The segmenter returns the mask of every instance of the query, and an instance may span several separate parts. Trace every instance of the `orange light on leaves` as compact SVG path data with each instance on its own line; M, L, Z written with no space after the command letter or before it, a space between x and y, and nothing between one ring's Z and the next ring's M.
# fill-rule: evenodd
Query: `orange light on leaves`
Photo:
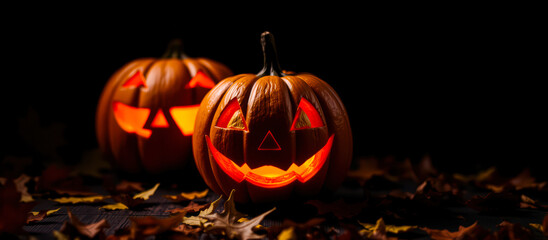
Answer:
M235 181L239 183L245 180L254 185L266 188L276 188L288 185L294 181L297 180L303 183L309 180L318 172L322 169L330 153L333 142L334 135L331 135L326 144L316 153L299 166L293 163L286 171L271 165L262 166L251 170L245 162L241 167L218 151L213 145L209 137L206 134L206 142L210 151L218 166Z

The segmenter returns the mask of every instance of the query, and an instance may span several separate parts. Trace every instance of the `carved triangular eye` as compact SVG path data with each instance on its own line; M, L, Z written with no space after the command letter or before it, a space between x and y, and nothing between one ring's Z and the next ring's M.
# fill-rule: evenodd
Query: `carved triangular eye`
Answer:
M237 130L241 130L248 131L248 128L238 101L235 97L226 105L219 118L216 125L217 127Z
M215 86L215 82L204 73L200 70L195 74L195 75L189 82L185 87L186 89L198 87L198 86L203 88L210 89L214 87Z
M145 79L143 73L142 75L141 71L138 71L130 77L122 86L123 87L137 87L142 86L146 88L147 86L145 83Z
M310 120L309 119L305 112L301 110L299 110L298 113L298 115L296 115L295 124L294 128L297 129L310 128L311 126Z
M324 126L324 123L319 113L313 105L309 101L304 98L301 98L292 126L290 131L311 128L315 128Z

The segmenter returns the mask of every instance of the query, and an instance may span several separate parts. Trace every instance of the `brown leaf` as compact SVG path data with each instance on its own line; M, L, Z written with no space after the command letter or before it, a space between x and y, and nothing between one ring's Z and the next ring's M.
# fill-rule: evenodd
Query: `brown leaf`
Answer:
M140 199L147 200L154 194L158 187L159 187L160 183L157 183L155 186L150 189L147 190L139 193L134 196L133 195L133 199Z
M505 221L504 221L498 225L499 231L495 232L495 236L499 239L520 240L534 239L535 238L532 232L529 228L525 227L524 227L518 223L512 223Z
M38 212L29 212L27 219L27 224L31 222L40 221L44 219L45 217L51 215L61 209L59 208L55 209L49 210L42 210Z
M125 180L122 180L120 183L115 186L114 190L118 193L125 193L140 192L144 191L144 188L142 187L142 183L138 182L133 182Z
M524 169L522 172L515 177L511 179L510 179L508 183L513 186L516 190L529 189L541 191L542 190L548 190L547 182L536 182L535 178L531 176L530 171L529 169Z
M149 199L155 192L159 186L161 184L157 183L154 187L145 191L138 193L133 196L129 194L125 193L120 193L111 197L114 200L118 203L120 203L124 205L129 208L133 208L144 202L144 201ZM118 207L122 207L122 206L118 204Z
M419 180L423 181L428 178L438 176L438 172L434 167L432 163L431 159L429 155L425 155L421 160L418 165L417 164L414 168L415 173Z
M110 227L105 218L97 222L89 224L85 224L80 221L75 215L74 216L70 210L71 209L67 209L67 213L69 217L69 221L65 222L59 231L59 232L65 236L69 239L74 239L83 237L91 239L97 237L103 239L105 238L104 230Z
M246 215L238 212L235 208L233 197L234 189L231 193L225 203L223 212L209 214L203 217L209 221L211 221L211 225L208 225L205 230L208 232L215 234L221 234L231 239L235 238L244 240L247 239L262 239L264 236L258 234L253 231L253 228L257 226L264 218L264 217L276 209L274 208L250 220L241 222L239 220Z
M35 204L35 202L29 203L21 203L21 193L17 191L15 184L12 179L7 179L5 183L0 188L0 212L2 216L0 218L0 232L7 232L16 234L23 233L22 226L26 224L29 212Z
M131 227L131 231L134 235L133 237L137 239L141 239L143 237L155 235L163 233L177 227L181 222L183 217L182 213L177 215L166 218L157 218L152 216L140 217L131 217L130 219L132 223Z
M54 164L51 164L43 171L41 176L38 179L38 181L37 186L38 190L51 190L53 189L62 182L69 178L70 172L70 170L66 168L60 167Z
M522 194L520 198L521 200L520 204L520 208L528 208L535 209L548 210L548 205L544 205L532 199L527 196Z
M475 223L468 227L460 226L458 232L451 232L445 229L441 230L425 228L420 228L427 232L433 240L443 240L466 239L495 239L493 235L486 229L482 227L475 222Z
M544 237L548 239L548 212L544 217L543 222L539 224L535 223L529 223L529 226L533 228L534 229L538 230Z
M192 201L190 201L188 205L182 208L178 208L167 210L165 211L168 212L171 214L183 213L192 212L197 212L209 207L209 203L201 205Z
M201 232L204 229L200 227L194 227L184 224L180 224L180 225L172 229L173 231L182 233L183 235L188 236L194 236L193 240L194 239L198 239L198 238L197 234Z
M14 182L16 186L17 191L21 193L21 202L30 202L34 201L31 194L29 194L26 184L32 178L25 174L21 174L17 179L14 179Z
M212 225L205 229L207 232L216 233L220 233L227 236L231 239L239 239L243 240L250 239L261 239L265 237L256 233L252 230L264 219L265 216L269 214L277 208L274 208L248 221L240 222L231 222L228 214L223 217L221 216L214 218L208 218L212 221Z
M374 176L381 176L392 182L397 182L403 180L411 180L418 183L418 178L412 165L410 160L406 159L403 161L397 161L392 158L386 158L381 161L375 158L364 158L358 160L358 169L354 170L348 172L347 176L352 179L355 179L362 185ZM429 170L423 169L426 171L431 171ZM425 175L429 173L424 172Z
M207 222L208 220L204 218L205 216L212 215L214 212L218 207L219 206L222 199L221 195L218 199L208 204L210 206L205 209L200 211L199 215L197 216L184 217L183 219L183 223L192 226L196 227L200 227L207 226L211 224Z
M456 173L452 175L455 179L465 183L473 183L480 187L489 184L494 185L498 185L502 184L507 181L506 180L500 176L499 172L498 171L495 167L492 167L482 171L475 175L464 175Z
M403 162L399 161L386 162L385 164L388 164L389 168L389 169L388 173L394 176L399 180L411 180L415 182L419 182L419 180L415 172L411 163L410 159L406 158Z
M97 195L97 193L91 192L89 188L83 185L83 181L80 177L72 176L70 175L71 171L70 169L52 164L44 170L42 174L38 179L36 187L38 191L53 191L59 194L67 194L73 196L81 195L82 196L88 196Z
M453 179L444 174L441 174L435 178L430 177L426 179L423 183L418 186L415 193L410 198L415 201L420 201L426 205L439 207L440 206L462 206L464 203L464 199L461 191L459 187L453 180Z
M222 213L219 213L213 212L207 215L206 215L202 217L212 221L214 219L224 219L225 222L230 223L235 223L241 218L246 216L247 215L241 213L236 210L234 200L233 193L236 191L233 189L224 204L224 209Z

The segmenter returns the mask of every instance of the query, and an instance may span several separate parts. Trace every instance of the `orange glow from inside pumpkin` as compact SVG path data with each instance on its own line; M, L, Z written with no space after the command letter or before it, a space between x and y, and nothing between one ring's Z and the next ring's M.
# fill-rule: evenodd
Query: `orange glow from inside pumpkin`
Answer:
M302 97L297 109L295 117L292 126L290 130L292 131L297 130L309 128L315 128L324 126L323 120L320 115L316 109L309 101Z
M246 123L240 106L238 101L235 97L226 105L217 121L216 127L225 128L231 129L248 131L247 123Z
M195 105L184 106L174 107L170 108L170 112L172 117L184 136L189 136L193 134L194 126L197 112L200 106L199 103Z
M215 82L212 80L204 73L200 70L195 75L185 87L186 89L190 88L194 88L198 86L209 89L213 88L215 86Z
M316 153L299 166L293 163L287 170L283 170L277 167L271 165L267 165L252 169L245 163L241 166L238 165L218 151L213 145L209 137L206 134L205 138L209 149L218 166L228 175L234 180L239 183L245 180L254 185L266 188L276 188L285 186L296 180L304 183L311 179L315 174L321 170L327 159L330 153L333 142L334 135L331 135L326 144Z
M113 110L115 119L119 126L126 132L131 133L135 133L140 136L148 139L152 133L151 129L146 129L144 128L151 111L147 108L142 108L134 107L118 102L113 102ZM170 108L169 111L174 121L184 136L191 136L193 133L196 115L199 108L199 104L196 105L180 106ZM169 123L162 109L159 109L151 122L150 127L159 128L164 128L169 127Z
M146 88L145 79L141 71L138 71L128 79L123 85L123 87L137 87L142 86Z
M169 125L162 110L160 109L159 109L151 124L151 127L169 127Z
M116 121L121 128L126 132L131 133L135 133L142 137L149 138L151 134L151 130L143 128L150 114L150 110L146 108L138 108L134 107L118 102L114 102L113 106L114 116Z

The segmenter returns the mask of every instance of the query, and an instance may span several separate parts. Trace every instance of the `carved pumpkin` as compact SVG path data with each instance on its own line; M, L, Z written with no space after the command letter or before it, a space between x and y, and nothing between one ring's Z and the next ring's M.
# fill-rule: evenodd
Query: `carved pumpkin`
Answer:
M113 162L116 167L126 172L133 173L147 172L152 173L159 173L169 170L181 169L191 156L191 143L196 113L203 96L220 80L231 75L231 71L221 63L205 58L189 58L181 50L181 41L173 41L161 59L148 58L135 60L127 64L116 72L107 83L100 98L96 114L96 132L100 148Z
M307 196L319 193L322 189L333 190L342 182L350 165L352 152L352 139L350 126L346 111L336 92L325 82L314 75L306 73L290 74L281 71L276 54L273 36L267 31L260 36L264 54L264 68L257 74L242 74L227 78L214 87L204 98L198 111L193 138L193 150L197 167L209 187L218 193L228 195L232 189L236 189L236 200L240 202L266 202L287 199L293 196Z

